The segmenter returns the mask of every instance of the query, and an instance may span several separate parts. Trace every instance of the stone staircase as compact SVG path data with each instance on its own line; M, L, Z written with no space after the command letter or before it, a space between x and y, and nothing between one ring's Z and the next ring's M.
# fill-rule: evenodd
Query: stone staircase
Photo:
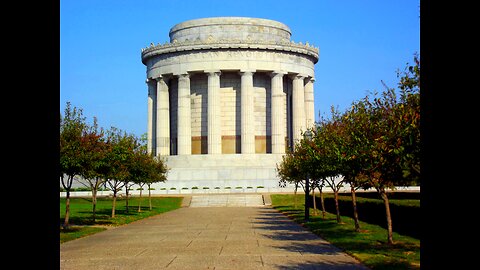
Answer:
M264 202L263 195L259 194L225 194L215 195L192 195L189 207L254 207L265 206Z

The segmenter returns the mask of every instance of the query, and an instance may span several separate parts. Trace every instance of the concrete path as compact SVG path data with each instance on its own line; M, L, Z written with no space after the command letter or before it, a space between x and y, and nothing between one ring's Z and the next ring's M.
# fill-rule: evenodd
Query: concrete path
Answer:
M94 235L67 242L60 245L60 269L216 269L368 269L360 264L354 259L289 219L271 207L194 207L182 208L156 216L104 231Z

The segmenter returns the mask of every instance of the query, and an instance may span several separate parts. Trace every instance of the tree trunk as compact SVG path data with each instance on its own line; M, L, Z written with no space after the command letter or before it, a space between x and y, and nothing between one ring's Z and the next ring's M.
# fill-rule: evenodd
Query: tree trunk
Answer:
M96 190L94 189L92 189L92 215L93 223L95 223L96 219Z
M129 197L128 189L129 189L127 185L126 186L126 213L130 212L129 211L128 199Z
M151 192L150 185L148 185L149 199L149 206L150 212L152 209L152 205L151 196Z
M112 212L111 217L114 218L115 216L116 202L116 198L117 190L115 189L114 188L113 193L112 209Z
M294 209L297 209L297 195L298 183L295 183L294 198Z
M390 210L388 197L384 189L382 188L383 189L379 189L380 195L384 202L386 212L387 224L388 232L388 236L387 238L388 244L393 244L393 236L392 223Z
M353 214L355 226L355 231L358 232L360 231L360 227L358 215L356 200L355 188L354 185L351 184L351 192L352 200L353 210Z
M336 215L337 223L341 223L341 219L339 207L338 196L338 190L334 189L334 197L335 201Z
M142 188L140 188L140 192L138 202L138 212L141 212L141 202L142 192Z
M317 213L316 200L315 191L314 193L315 189L316 188L312 188L312 192L313 202L314 209L313 213L316 217Z
M324 198L322 188L319 187L320 200L321 204L322 212L322 218L325 219L326 213L324 201Z
M70 193L71 187L73 183L73 178L74 176L67 175L67 183L66 185L64 181L64 177L62 174L61 179L62 184L66 191L66 201L65 218L63 226L64 229L68 229L69 228L69 224L70 206Z
M69 222L70 204L70 191L69 188L66 192L66 203L65 218L63 226L64 229L68 229L69 227Z

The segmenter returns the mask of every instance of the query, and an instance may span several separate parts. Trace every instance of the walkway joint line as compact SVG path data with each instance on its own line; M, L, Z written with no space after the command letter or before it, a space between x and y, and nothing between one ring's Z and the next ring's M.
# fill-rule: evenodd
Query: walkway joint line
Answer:
M165 268L167 268L178 256L177 254L166 266Z

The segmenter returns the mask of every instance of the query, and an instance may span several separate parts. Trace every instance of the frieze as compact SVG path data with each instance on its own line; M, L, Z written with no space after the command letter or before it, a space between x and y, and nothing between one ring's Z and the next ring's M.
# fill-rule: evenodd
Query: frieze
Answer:
M151 67L154 66L160 66L179 63L206 62L228 60L232 59L237 61L248 60L262 61L263 60L271 62L284 62L302 64L308 66L312 64L311 61L295 53L280 51L256 50L220 50L187 52L175 52L167 54L161 54L149 59L147 64Z

